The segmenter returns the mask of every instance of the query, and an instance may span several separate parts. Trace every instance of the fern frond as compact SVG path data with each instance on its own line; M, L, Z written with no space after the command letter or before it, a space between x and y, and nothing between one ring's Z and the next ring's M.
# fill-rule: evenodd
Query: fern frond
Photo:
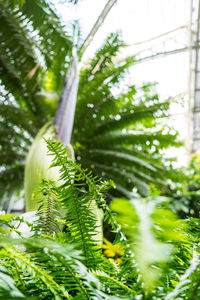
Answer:
M60 295L61 295L66 298L69 298L68 292L65 290L63 286L58 285L50 274L37 265L32 261L31 261L30 257L21 251L16 249L17 248L7 248L6 246L5 250L6 252L5 256L11 258L9 259L14 260L20 271L21 270L25 270L25 273L29 274L33 278L35 278L40 281L44 284L45 288L48 292L50 291L54 297L58 300L61 299Z
M96 196L101 187L96 186L99 180L93 179L92 175L83 170L81 166L72 161L69 161L66 155L66 151L61 142L57 141L53 141L49 139L47 142L47 146L50 152L50 155L54 156L51 167L60 167L61 178L65 183L59 187L59 198L67 212L65 218L69 221L68 226L74 243L80 243L83 251L87 266L94 266L94 261L98 266L98 254L99 250L94 240L94 236L99 230L101 231L102 224L98 222L98 226L96 223L99 217L98 214L102 214L98 208L96 202ZM87 184L89 193L86 192L85 187L85 181ZM101 239L101 233L98 238Z
M108 283L109 288L112 288L113 290L113 292L115 292L117 291L117 287L123 289L121 290L125 290L128 294L133 294L134 296L135 292L135 291L127 286L122 282L113 277L112 277L105 273L101 272L92 272L93 276L94 275L98 278L100 278L100 280ZM113 287L112 285L113 283Z
M1 281L0 290L0 299L24 299L24 295L17 289L15 282L9 275L9 272L2 266L0 266L0 283Z
M55 298L56 299L61 299L65 298L74 299L86 299L90 300L112 299L112 296L104 293L104 287L96 277L90 272L87 269L80 260L80 253L73 245L67 244L62 244L48 239L34 238L29 238L27 239L5 239L0 241L0 245L12 252L15 256L11 256L9 252L7 255L5 250L1 251L2 257L15 261L19 271L22 270L25 285L24 290L25 295L29 294L30 282L32 285L32 295L36 295L40 298L44 297L48 298L48 293L41 284L38 288L39 280L43 281L45 285L52 284L51 291ZM16 243L16 248L19 245L24 245L28 254L22 252L12 246L12 245ZM32 271L35 279L26 276L28 272L29 275ZM57 294L60 288L60 298ZM70 294L70 295L66 293L66 288ZM34 249L40 250L37 253ZM8 261L5 263L9 265ZM57 284L59 284L59 289L57 285ZM113 299L118 299L117 297Z
M37 192L35 192L34 199L34 201L38 202L40 206L36 214L39 218L34 227L35 230L39 233L43 233L44 235L48 235L52 234L56 231L61 231L61 226L59 226L59 224L58 220L61 219L62 215L61 213L62 209L61 204L58 200L57 197L56 187L54 183L50 181L47 181L43 179L42 182L41 186Z
M195 277L200 275L199 274L199 254L194 249L193 253L193 257L191 261L190 260L190 265L188 269L186 269L185 273L181 276L179 281L173 291L172 291L167 295L165 299L167 300L176 299L180 299L180 297L183 299L182 297L186 298L190 295L189 299L196 299L200 296L199 291L200 281L197 282L199 283L194 284L191 280L190 278L192 277L193 273L197 273Z

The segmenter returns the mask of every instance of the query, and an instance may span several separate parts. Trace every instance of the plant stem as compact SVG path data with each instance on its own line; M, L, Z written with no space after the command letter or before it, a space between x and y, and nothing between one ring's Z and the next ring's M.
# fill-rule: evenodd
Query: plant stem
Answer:
M113 6L117 1L118 0L108 0L108 1L105 6L100 15L96 21L88 35L82 45L79 52L80 56L81 57L82 57L85 51L88 47L93 39L96 33L101 26L109 12Z

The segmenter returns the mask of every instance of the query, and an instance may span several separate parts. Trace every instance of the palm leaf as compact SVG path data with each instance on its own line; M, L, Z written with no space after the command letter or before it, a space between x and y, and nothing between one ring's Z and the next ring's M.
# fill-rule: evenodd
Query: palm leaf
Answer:
M48 2L39 0L29 1L24 1L23 6L21 2L1 1L0 2L0 110L0 123L1 127L0 138L1 151L0 162L0 177L3 178L2 185L1 194L17 187L15 175L18 176L19 189L23 182L23 175L26 155L34 136L43 125L46 122L52 117L55 111L59 94L63 85L67 68L69 63L69 57L71 53L72 42L60 20ZM14 173L11 177L12 169ZM3 177L7 174L7 178Z
M166 148L169 146L180 146L176 134L164 133L162 126L159 120L164 117L168 116L169 101L159 101L157 92L154 84L146 84L140 87L132 86L119 89L119 85L127 71L134 63L134 58L128 58L120 63L115 63L114 59L122 43L117 35L111 35L89 63L81 70L78 100L76 110L74 130L72 139L78 159L85 168L91 169L96 174L106 179L112 178L118 187L127 194L132 190L135 185L141 194L146 195L148 190L148 184L152 182L159 184L164 184L166 178L170 175L163 163L158 153L160 149Z

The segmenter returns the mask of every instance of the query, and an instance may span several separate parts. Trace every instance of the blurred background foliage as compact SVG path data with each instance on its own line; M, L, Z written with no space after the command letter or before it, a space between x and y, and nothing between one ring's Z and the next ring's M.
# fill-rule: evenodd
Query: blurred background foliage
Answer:
M195 217L199 218L200 202L200 156L197 152L191 156L188 166L182 168L177 170L178 174L182 177L182 182L177 183L173 182L170 183L164 193L165 194L173 199L171 203L171 208L174 212L178 213L180 217L184 218L188 216Z

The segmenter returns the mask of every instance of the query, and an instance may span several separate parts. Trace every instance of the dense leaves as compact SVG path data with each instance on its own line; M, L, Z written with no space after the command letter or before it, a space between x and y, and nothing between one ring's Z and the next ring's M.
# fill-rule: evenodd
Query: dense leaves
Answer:
M25 158L33 138L45 122L54 115L55 110L58 97L63 85L71 51L72 45L71 39L66 32L58 17L47 2L36 0L34 1L25 1L24 5L16 5L15 10L9 1L0 1L0 93L0 123L1 127L0 138L1 155L0 162L1 166L0 173L1 198L3 194L7 198L12 191L22 187Z
M184 235L185 224L176 218L174 214L163 205L167 199L163 197L150 197L147 199L143 199L137 196L130 201L123 199L115 199L112 204L113 210L117 212L119 221L122 225L124 230L130 239L132 246L132 248L144 282L144 286L147 290L151 290L159 276L162 269L160 266L170 260L170 256L173 250L172 242L186 242L187 240Z
M60 167L60 177L66 181L61 186L57 186L52 182L43 181L37 195L41 205L37 214L39 218L33 224L26 222L22 218L17 218L12 215L1 215L0 220L4 227L1 231L0 246L0 298L7 297L11 299L18 299L23 297L29 299L108 299L199 299L199 220L180 221L171 211L168 207L168 199L160 196L145 199L133 194L131 201L124 199L114 200L112 207L116 211L119 224L103 199L108 184L94 177L79 165L67 159L66 152L61 143L49 140L47 142L50 153L53 157L51 168ZM119 238L113 244L107 240L104 241L103 252L95 237L98 230L95 224L96 211L91 209L90 204L96 198L98 202ZM20 233L20 227L26 224L30 237L23 238L25 232ZM14 231L18 238L12 238ZM124 229L125 235L121 231L120 226ZM45 208L48 201L48 209Z
M184 218L189 216L194 217L199 217L200 203L199 204L200 188L200 177L199 173L200 167L200 157L198 153L192 154L192 156L190 161L188 165L177 170L176 171L177 176L182 177L182 183L177 183L170 180L167 186L163 191L163 195L164 194L172 198L171 207L174 212L178 213L180 217Z
M11 215L3 215L1 219L3 224L7 226L7 232L2 231L0 243L1 248L0 253L1 262L2 266L7 267L11 276L15 278L16 282L18 276L19 281L18 288L27 296L35 296L39 299L112 299L113 293L113 299L117 299L117 294L125 291L129 294L133 292L131 288L127 287L117 276L119 272L116 266L104 257L95 237L99 230L96 224L98 209L94 210L94 203L100 202L105 211L109 210L106 205L101 199L108 185L81 168L80 165L68 160L65 149L61 143L48 140L48 147L54 157L51 168L61 166L61 178L65 179L65 183L57 188L53 182L47 184L44 180L37 194L37 199L40 201L41 205L37 214L40 218L32 225L27 223L31 232L35 231L37 237L24 238L19 236L15 239L2 237L15 231L21 235L18 230L10 226L9 220L15 221L15 217ZM62 233L62 226L56 226L56 224L65 225L66 230ZM17 229L23 220L18 218L18 222ZM16 287L11 285L9 292L13 289ZM102 278L102 284L97 278ZM115 276L111 275L115 269ZM48 201L48 209L45 208ZM118 292L114 291L115 286ZM117 224L113 224L114 229ZM22 247L18 245L24 245L25 248ZM55 232L51 227L54 226Z
M77 157L85 168L91 169L94 173L107 179L111 178L116 184L118 190L127 196L128 192L132 191L132 187L137 187L138 191L143 195L148 194L148 183L153 182L163 184L169 173L162 163L158 153L159 149L166 148L170 145L178 146L179 144L176 139L176 135L166 132L160 123L160 119L168 115L169 102L163 102L159 101L154 84L143 85L140 87L132 86L128 86L124 88L119 88L119 84L123 79L128 70L134 63L135 59L131 57L117 63L115 59L122 43L117 35L111 34L95 56L81 71L78 99L75 118L74 133L72 140Z

